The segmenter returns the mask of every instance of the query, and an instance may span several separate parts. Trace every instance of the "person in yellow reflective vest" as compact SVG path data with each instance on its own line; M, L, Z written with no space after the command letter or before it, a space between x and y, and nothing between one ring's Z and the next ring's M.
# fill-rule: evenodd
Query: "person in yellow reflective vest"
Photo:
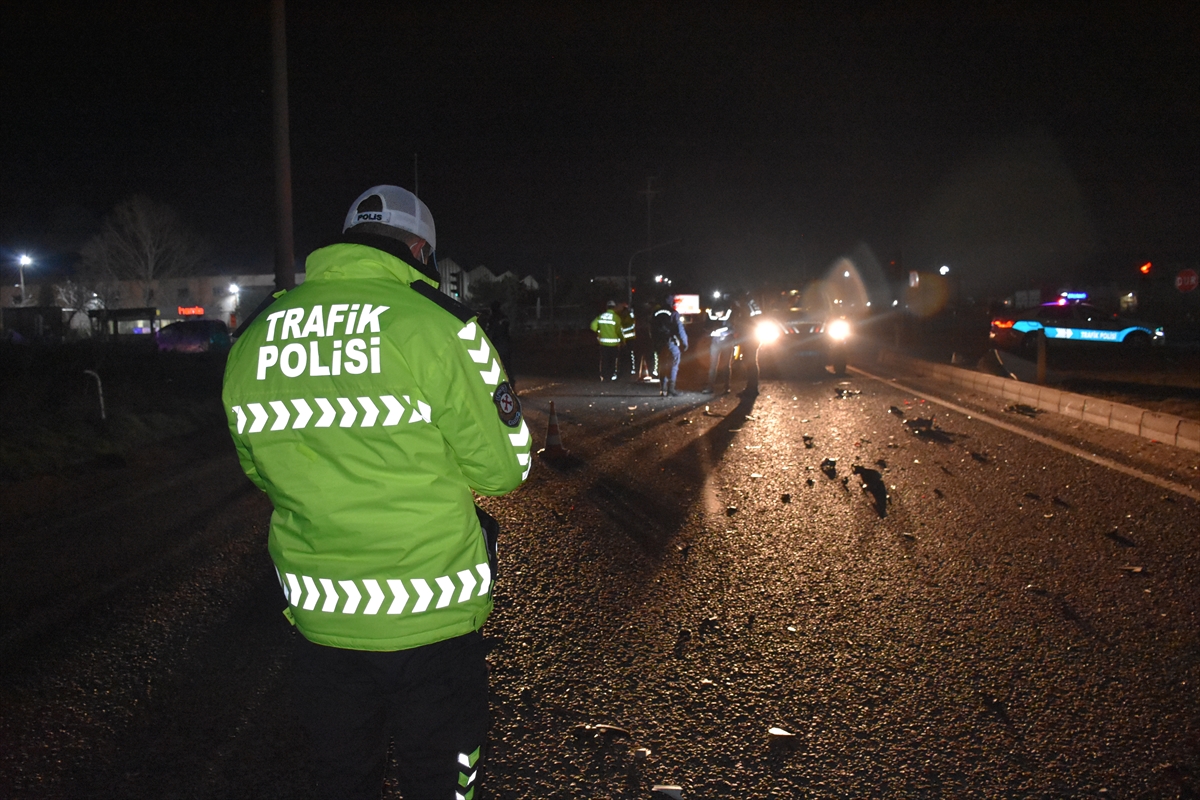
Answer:
M597 340L600 347L600 380L618 380L618 357L623 339L621 320L616 310L616 302L610 299L606 305L606 310L590 323L590 329L597 333Z
M622 336L621 354L619 361L619 371L623 371L627 368L631 379L636 380L637 376L636 343L636 323L633 308L626 303L621 303L616 309L621 326Z
M229 355L222 394L231 433L243 470L274 504L267 545L286 601L284 614L297 630L291 691L310 745L309 763L323 798L379 798L391 739L398 764L400 789L405 798L465 798L475 794L489 722L486 648L480 630L493 608L496 522L474 504L474 495L502 495L521 485L531 469L529 431L496 350L471 310L438 290L434 223L426 205L400 186L375 186L351 205L341 241L309 255L304 284L278 296L242 331Z

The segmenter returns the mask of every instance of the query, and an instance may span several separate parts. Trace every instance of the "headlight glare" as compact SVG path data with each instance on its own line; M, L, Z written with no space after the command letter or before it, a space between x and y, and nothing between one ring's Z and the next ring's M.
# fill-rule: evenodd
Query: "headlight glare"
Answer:
M830 337L836 341L843 341L849 337L851 330L849 322L844 319L835 319L830 322L827 327L827 332Z
M758 323L755 329L755 336L758 342L762 345L770 344L778 340L781 336L782 332L778 324L772 321L765 320Z

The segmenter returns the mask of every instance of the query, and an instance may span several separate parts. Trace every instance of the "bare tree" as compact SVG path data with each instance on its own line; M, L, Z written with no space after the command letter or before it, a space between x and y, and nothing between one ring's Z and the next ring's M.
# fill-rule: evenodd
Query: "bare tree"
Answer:
M86 314L89 309L101 307L97 293L93 291L89 285L75 279L67 279L52 286L56 302L59 307L69 310L70 316L67 321L68 333L74 330L73 325L75 318L80 314Z
M209 250L205 242L180 220L176 212L168 206L141 195L135 195L115 207L104 219L101 232L84 244L79 269L82 282L99 286L122 281L138 282L143 304L150 305L153 298L154 281L164 278L197 274L210 262Z

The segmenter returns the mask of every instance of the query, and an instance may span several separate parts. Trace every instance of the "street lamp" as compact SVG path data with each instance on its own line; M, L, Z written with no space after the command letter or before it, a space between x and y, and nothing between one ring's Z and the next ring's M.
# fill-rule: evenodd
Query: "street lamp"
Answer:
M947 265L943 265L939 270L939 273L944 276L950 273L950 269Z
M25 267L32 265L32 259L26 254L21 254L19 258L20 291L21 295L21 306L27 305L26 290L25 286L24 271Z
M18 270L20 273L20 306L29 305L25 301L25 267L33 264L35 259L31 259L28 254L22 253L17 261Z
M681 239L673 240L659 243L637 251L632 254L627 265L627 285L628 303L632 308L632 262L637 255L649 252L655 249L666 246L679 243Z
M229 318L229 327L236 329L237 325L238 315L240 311L240 301L241 287L236 283L231 282L228 289L230 299Z

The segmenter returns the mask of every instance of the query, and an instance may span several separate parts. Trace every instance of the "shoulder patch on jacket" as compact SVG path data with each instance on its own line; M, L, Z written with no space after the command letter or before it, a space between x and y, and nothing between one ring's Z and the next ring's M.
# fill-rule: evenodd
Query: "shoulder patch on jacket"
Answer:
M425 282L420 280L415 280L409 285L413 290L440 306L461 321L465 323L477 315L468 307Z
M500 419L507 427L519 427L522 417L522 408L518 398L508 382L502 382L493 393L493 401L497 408Z

